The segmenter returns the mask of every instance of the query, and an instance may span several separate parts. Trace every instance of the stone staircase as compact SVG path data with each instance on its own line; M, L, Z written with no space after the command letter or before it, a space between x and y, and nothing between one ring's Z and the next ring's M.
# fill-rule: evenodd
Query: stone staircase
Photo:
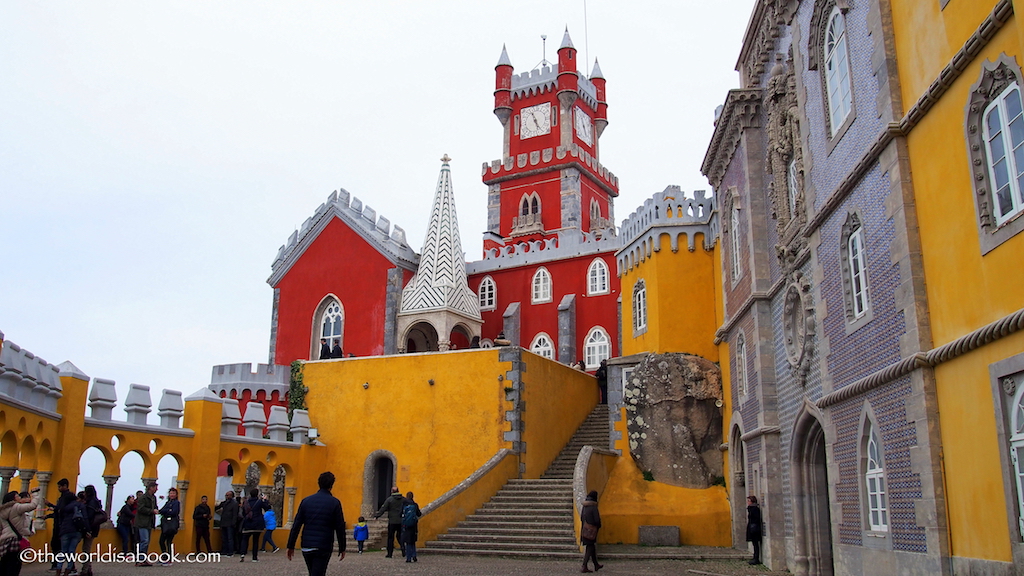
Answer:
M455 555L493 555L527 557L578 558L579 550L573 527L574 510L572 490L573 471L579 451L586 443L603 447L608 443L608 416L607 406L600 405L593 411L540 479L512 479L486 504L435 541L426 542L424 547L429 553Z

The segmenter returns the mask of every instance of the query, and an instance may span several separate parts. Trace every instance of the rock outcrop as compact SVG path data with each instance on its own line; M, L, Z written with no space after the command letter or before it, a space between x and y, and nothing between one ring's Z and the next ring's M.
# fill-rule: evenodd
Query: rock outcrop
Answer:
M629 376L624 385L624 400L627 410L627 423L630 451L639 468L659 482L689 488L708 488L723 474L723 458L719 448L722 441L722 414L718 403L722 397L721 369L714 363L702 357L676 353L649 355Z

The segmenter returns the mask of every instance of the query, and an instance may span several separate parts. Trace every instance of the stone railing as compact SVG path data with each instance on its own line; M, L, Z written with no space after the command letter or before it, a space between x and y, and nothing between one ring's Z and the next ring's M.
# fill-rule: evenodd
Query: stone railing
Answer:
M512 224L512 235L523 235L532 233L543 232L543 228L541 215L539 213L535 214L529 214L513 217Z
M618 236L607 234L599 236L599 234L574 231L563 231L558 234L557 238L513 243L484 251L484 260L466 263L467 274L486 272L505 267L533 264L565 258L618 250L621 244Z

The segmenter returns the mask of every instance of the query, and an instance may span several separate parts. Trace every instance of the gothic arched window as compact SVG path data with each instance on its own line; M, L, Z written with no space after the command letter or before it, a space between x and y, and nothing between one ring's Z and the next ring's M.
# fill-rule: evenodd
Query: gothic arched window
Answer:
M322 300L313 317L314 327L312 331L310 359L319 359L321 354L321 346L320 339L326 339L328 347L333 347L335 339L339 341L339 346L343 347L345 312L339 300L332 295L328 295Z
M747 381L746 358L747 356L744 335L740 334L737 339L735 354L735 365L734 374L735 388L739 397L744 397L748 394Z
M741 272L740 238L739 235L739 208L734 204L730 212L730 222L731 262L732 278L734 282L740 278Z
M493 310L496 306L496 284L490 276L486 276L481 282L478 289L479 305L481 310Z
M869 529L873 531L888 531L889 523L889 516L883 455L884 451L874 427L869 420L866 426L865 438L866 437L864 478L866 494L868 501L868 519Z
M594 295L605 294L609 292L609 276L607 264L601 259L597 258L591 264L588 269L587 276L588 295Z
M856 213L850 213L842 226L841 235L841 247L843 278L843 288L847 320L851 322L865 317L870 309L870 303L868 289L867 262L864 230L859 217Z
M552 283L550 273L544 268L539 268L533 277L532 284L532 294L531 303L539 303L550 302L552 299Z

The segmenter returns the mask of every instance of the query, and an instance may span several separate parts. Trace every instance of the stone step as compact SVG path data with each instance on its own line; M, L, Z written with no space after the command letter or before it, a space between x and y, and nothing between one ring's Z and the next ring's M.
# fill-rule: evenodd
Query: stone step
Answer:
M515 542L521 545L528 545L532 548L540 544L571 546L575 541L574 534L562 534L557 536L517 534L516 533L501 533L477 534L443 534L438 537L438 541L448 542L460 542L485 543L492 542L511 543Z
M447 534L460 534L469 535L501 533L515 535L537 535L564 536L575 537L572 528L562 523L554 524L542 524L536 523L526 526L521 524L503 525L496 522L491 523L481 522L470 525L464 525L460 522L457 526L451 529Z
M564 509L571 509L572 505L571 499L562 499L555 501L541 501L496 502L492 501L485 503L481 509L490 512L509 510L539 511L558 511Z
M556 515L550 514L541 515L533 513L523 514L511 514L506 512L504 513L479 513L465 519L463 522L471 523L476 522L499 522L528 524L547 523L561 523L572 522L572 513Z
M523 549L523 545L518 542L499 541L485 542L454 542L448 541L436 540L428 543L427 547L434 549L443 549L482 550L492 550L508 552L516 552ZM545 543L530 544L530 549L535 552L564 552L572 550L578 554L578 547L573 543L559 543L557 544Z
M562 551L544 551L522 550L517 551L505 550L491 550L471 549L449 548L435 548L429 545L424 549L418 549L417 553L427 552L428 554L454 556L495 556L521 558L538 558L579 559L580 553L578 549Z

